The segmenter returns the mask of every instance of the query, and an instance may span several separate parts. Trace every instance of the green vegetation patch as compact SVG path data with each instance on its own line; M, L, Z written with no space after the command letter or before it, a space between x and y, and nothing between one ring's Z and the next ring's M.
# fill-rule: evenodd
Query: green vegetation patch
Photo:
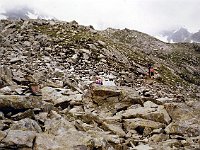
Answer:
M185 81L178 76L173 73L172 72L171 70L163 65L162 64L159 68L159 73L160 73L162 77L157 79L158 82L162 82L162 83L176 87L177 86L183 86L183 87L188 85Z

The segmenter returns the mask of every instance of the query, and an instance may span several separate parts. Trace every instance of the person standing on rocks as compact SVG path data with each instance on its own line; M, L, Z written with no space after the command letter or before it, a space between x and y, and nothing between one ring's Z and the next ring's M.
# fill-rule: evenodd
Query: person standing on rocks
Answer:
M154 77L154 69L152 64L148 64L148 73L150 78Z
M103 82L101 78L99 77L97 77L95 83L99 85L103 85Z

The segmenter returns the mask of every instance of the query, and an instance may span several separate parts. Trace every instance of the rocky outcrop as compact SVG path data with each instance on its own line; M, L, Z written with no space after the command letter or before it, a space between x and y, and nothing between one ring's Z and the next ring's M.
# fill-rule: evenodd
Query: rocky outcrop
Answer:
M40 108L41 106L41 97L30 96L26 96L12 95L0 95L0 108L3 110L8 108L13 109L25 109L36 108Z
M141 118L150 120L168 124L170 123L171 119L167 112L164 108L163 106L159 106L154 103L153 103L149 101L148 101L143 104L148 106L135 108L129 109L128 109L121 115L125 118L135 118L139 117ZM150 108L149 105L147 103L150 103Z
M13 107L10 111L17 110L16 115L21 113L26 114L26 112L32 110L32 114L31 119L25 116L20 119L15 119L12 115L10 118L16 121L6 122L9 117L8 112L4 111L5 115L4 122L2 122L1 141L0 148L22 148L45 149L90 149L99 148L126 149L130 147L137 149L144 147L151 149L156 148L169 148L173 146L178 147L182 146L182 143L189 143L189 139L199 136L199 124L197 119L196 122L193 116L196 112L194 111L187 114L186 112L192 108L185 109L187 104L171 103L166 103L163 105L152 103L157 100L151 97L152 101L146 101L135 89L120 87L106 87L97 85L93 85L82 98L77 101L82 103L69 103L73 100L68 100L68 107L62 107L55 102L58 97L55 95L63 95L59 92L63 90L61 89L57 91L56 88L49 88L53 92L55 96L51 96L52 92L46 92L46 90L42 90L42 96L41 103L50 103L52 108L48 111L39 107L34 107L34 103L30 103L32 107L27 107L26 111L17 107ZM184 144L188 146L194 145L196 144ZM192 103L190 107L194 107ZM5 104L4 109L5 111L6 106ZM51 98L51 101L47 98ZM48 108L50 105L46 105Z

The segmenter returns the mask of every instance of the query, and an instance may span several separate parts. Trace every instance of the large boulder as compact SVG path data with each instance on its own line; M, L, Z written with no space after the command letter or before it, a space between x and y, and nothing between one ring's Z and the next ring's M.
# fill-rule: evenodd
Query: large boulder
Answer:
M187 105L183 103L165 103L164 106L165 108L168 112L173 121L173 122L166 127L165 131L170 134L174 134L187 136L191 137L192 136L198 136L200 133L200 120L199 122L200 114L200 107L199 102L193 102L195 103L191 103L190 106Z
M12 80L12 76L13 76L12 72L8 67L4 66L0 66L0 88L1 88L8 85L14 85L15 84Z
M74 124L70 122L64 118L52 118L54 119L49 119L45 121L44 128L45 126L45 132L53 135L58 135L69 130L75 130L76 132L76 129L74 125L72 125Z
M158 149L163 150L167 149L165 150L177 149L185 149L185 147L183 148L183 145L180 140L176 139L169 139L165 140L161 142L158 142L150 145L154 148L152 149Z
M42 134L37 134L34 146L34 150L45 150L49 149L53 150L57 149L56 150L63 148L59 142L60 141L56 141L55 138L55 136L50 134L40 133Z
M91 130L87 131L87 132L92 138L94 142L95 147L97 148L101 148L101 149L105 148L109 149L109 145L110 146L111 146L110 148L114 149L113 146L112 146L110 145L112 144L117 147L117 145L121 145L122 144L122 140L121 139L118 135L110 134L110 132L106 132Z
M24 148L32 148L33 146L34 140L36 136L36 132L32 131L28 131L14 130L10 130L7 134L7 136L2 140L0 146L0 150L1 148L4 149L9 148L13 149Z
M95 97L102 97L100 98L105 99L109 97L117 97L121 95L121 90L116 87L109 87L97 85L95 86L93 86L92 92L92 96Z
M171 134L181 135L187 137L192 137L199 136L200 134L200 122L197 120L191 119L189 120L185 120L174 122L173 122L166 127L165 129L166 133Z
M139 129L144 130L144 128L158 129L161 128L165 127L165 125L161 123L149 120L139 118L135 118L133 119L124 119L124 126L127 131L132 130Z
M125 137L126 134L122 127L122 124L109 124L105 122L102 124L103 129L110 131L114 134L118 135L120 137Z
M27 96L11 95L0 95L0 109L4 110L7 109L25 109L36 108L40 108L41 106L41 97L37 96Z
M78 149L93 149L94 147L94 142L92 137L88 134L84 132L78 131L71 131L73 130L65 132L64 132L57 136L56 139L57 140L62 143L66 150L67 149L71 150Z
M144 106L146 107L139 107L135 109L128 109L121 115L125 118L141 118L150 120L163 123L169 124L171 120L171 119L167 112L162 105L150 104L153 102L148 101L144 103Z
M62 93L62 91L58 90L54 89L56 88L49 87L45 87L41 89L42 95L42 100L48 101L52 101L52 102L57 100L58 99L63 96Z
M6 86L2 88L0 88L0 94L3 95L24 95L25 93L29 88L28 86L13 85L9 86Z
M78 131L85 131L86 133L86 131L95 129L95 125L92 125L85 123L84 122L80 120L76 120L75 122L74 120L74 125Z
M124 105L129 106L133 104L142 104L143 102L137 91L133 90L135 89L125 87L109 86L110 87L106 86L93 85L89 91L89 94L88 94L91 98L93 102L106 107L109 108L114 108L118 106L116 105Z
M69 89L54 88L50 87L45 87L41 89L42 93L42 100L47 101L49 101L53 103L56 107L60 106L62 108L66 108L70 103L70 102L74 104L79 103L81 103L82 97L82 93L81 95L78 91L74 91L74 92Z
M91 136L90 135L83 132L77 131L64 131L66 132L62 132L58 135L56 136L54 136L50 134L39 134L37 135L34 147L35 150L46 150L44 149L60 150L64 149L69 150L81 149L86 150L93 149L94 147L94 142Z

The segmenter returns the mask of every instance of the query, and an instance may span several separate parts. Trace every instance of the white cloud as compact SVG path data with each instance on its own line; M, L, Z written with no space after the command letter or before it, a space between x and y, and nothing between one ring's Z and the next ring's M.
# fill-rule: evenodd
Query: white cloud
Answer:
M61 20L71 21L74 20L78 21L81 24L87 25L91 24L98 29L104 29L108 27L121 28L128 28L133 29L152 34L160 30L169 28L177 26L183 26L187 28L191 31L196 31L200 29L200 21L198 18L198 14L200 14L200 0L0 0L0 9L5 8L16 7L20 5L27 5L36 8Z

